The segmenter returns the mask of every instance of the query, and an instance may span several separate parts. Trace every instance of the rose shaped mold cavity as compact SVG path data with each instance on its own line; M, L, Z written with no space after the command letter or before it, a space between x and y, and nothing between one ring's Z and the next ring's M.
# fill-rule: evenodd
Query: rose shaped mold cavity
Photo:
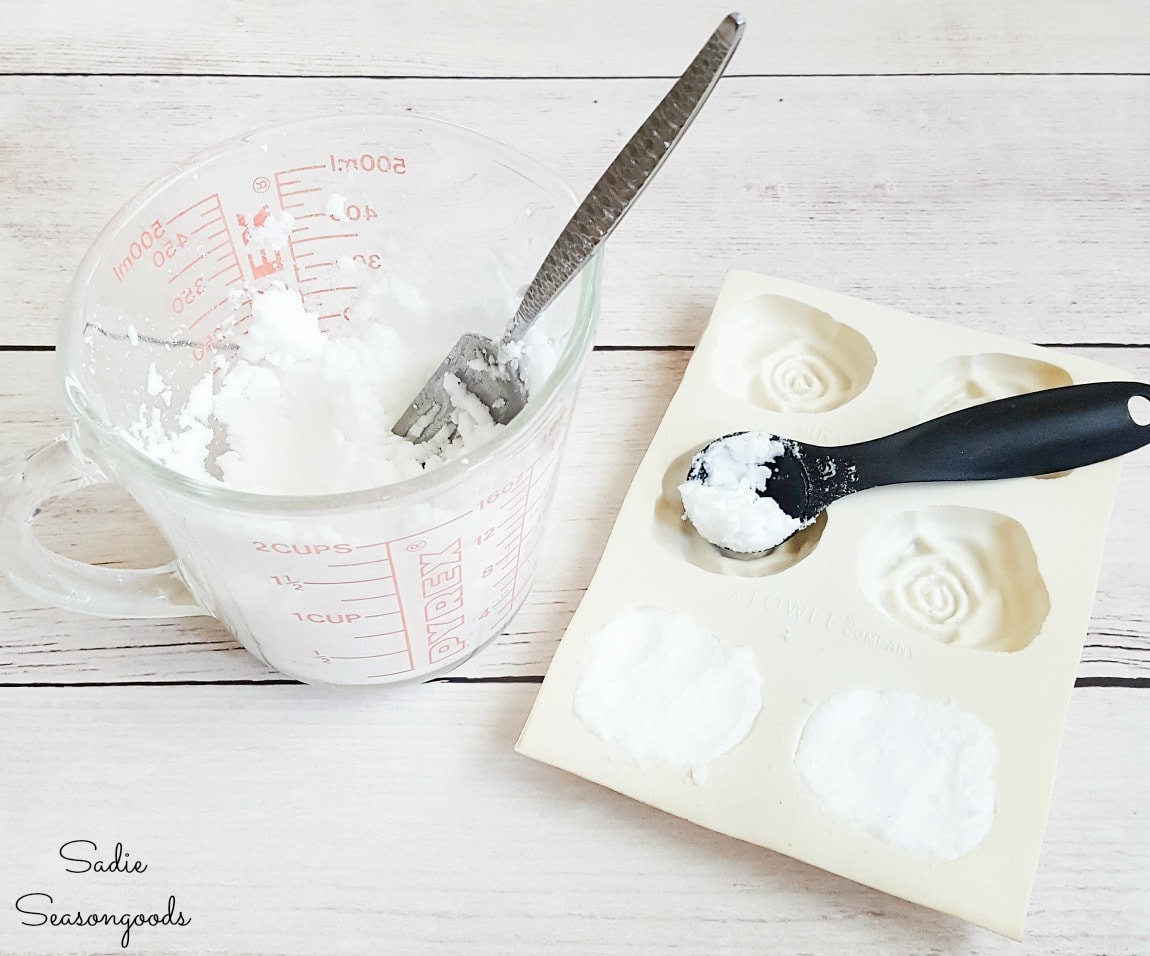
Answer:
M999 353L984 353L957 356L938 364L924 378L925 385L920 391L919 405L922 417L928 419L989 401L1041 390L1074 384L1071 376L1061 367L1034 359Z
M1018 521L999 513L970 507L936 506L894 515L876 527L862 544L859 572L861 588L871 602L894 622L940 643L987 651L1017 651L1027 647L1040 631L1050 609L1050 601L1029 536Z
M875 352L863 334L807 304L779 295L759 295L738 305L724 323L711 374L721 389L766 410L793 413L821 413L843 406L868 386L876 364Z
M685 517L683 500L677 487L686 479L693 457L703 446L699 446L674 459L664 474L660 494L655 503L651 534L659 544L673 555L700 569L714 573L745 577L762 577L777 574L792 567L809 555L818 544L827 522L827 513L823 512L813 523L762 557L746 560L726 556L700 535Z

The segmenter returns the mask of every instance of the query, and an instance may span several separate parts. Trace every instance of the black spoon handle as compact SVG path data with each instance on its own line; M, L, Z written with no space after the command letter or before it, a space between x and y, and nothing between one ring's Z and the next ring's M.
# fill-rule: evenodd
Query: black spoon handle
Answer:
M1137 424L1130 400L1138 397L1150 401L1150 386L1132 382L1102 382L1049 389L981 404L939 417L888 436L849 446L827 449L839 467L854 467L853 491L884 485L910 482L1000 479L1046 474L1076 468L1125 454L1150 443L1150 424Z

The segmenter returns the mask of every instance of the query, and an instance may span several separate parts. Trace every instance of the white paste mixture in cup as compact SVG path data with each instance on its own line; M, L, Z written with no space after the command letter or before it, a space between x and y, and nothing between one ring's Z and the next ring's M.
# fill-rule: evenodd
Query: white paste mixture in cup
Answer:
M452 376L445 384L456 403L457 435L448 442L446 433L420 445L393 434L391 428L455 341L409 329L406 334L378 318L381 287L393 309L398 302L409 315L423 309L418 293L392 277L373 287L365 283L358 301L347 310L347 320L327 327L306 309L299 291L279 282L235 298L237 307L250 300L251 314L232 338L234 350L222 351L179 408L171 408L171 390L152 366L145 391L154 400L141 405L138 420L123 433L138 448L164 466L201 481L220 483L239 490L280 495L326 494L382 486L416 476L489 440L503 427L493 422L487 408ZM555 365L555 352L537 324L515 355L531 391L541 385ZM290 222L270 232L267 241L274 245ZM495 328L507 316L495 316ZM507 317L514 311L509 299Z
M695 783L705 780L708 764L739 744L747 736L762 706L761 683L750 648L727 646L691 617L656 608L642 608L611 619L592 639L572 705L575 716L595 735L612 744L640 765L656 763L688 769Z

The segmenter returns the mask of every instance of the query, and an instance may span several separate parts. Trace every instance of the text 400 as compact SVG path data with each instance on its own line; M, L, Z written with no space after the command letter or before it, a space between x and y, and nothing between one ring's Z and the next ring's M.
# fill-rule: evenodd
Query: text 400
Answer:
M113 271L117 280L121 281L137 262L142 260L150 253L151 261L156 268L161 268L172 259L187 245L189 240L186 235L179 233L173 238L165 238L165 226L157 219L141 230L138 237L129 243L128 252L118 263L113 264Z
M370 221L378 218L378 214L369 203L362 206L355 204L347 203L344 207L341 215L333 214L330 215L331 220L336 222L343 221L360 221L358 220Z

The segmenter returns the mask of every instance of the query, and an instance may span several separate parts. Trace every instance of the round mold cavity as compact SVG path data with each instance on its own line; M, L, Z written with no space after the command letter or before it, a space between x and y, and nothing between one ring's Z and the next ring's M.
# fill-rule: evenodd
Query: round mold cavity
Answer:
M895 514L870 531L860 552L859 577L862 592L892 621L943 644L985 651L1016 652L1028 646L1038 634L1050 611L1050 599L1029 537L1020 522L1000 513L971 507L943 505Z
M983 353L957 356L939 363L924 378L925 386L920 390L919 407L924 420L990 401L1036 391L1074 384L1070 374L1063 368L1043 361L1001 353Z
M839 408L861 393L870 382L877 360L871 344L860 332L805 303L778 295L759 295L738 305L724 326L711 371L718 387L765 410L793 413L820 413Z
M808 556L818 544L826 525L827 512L820 514L814 523L762 557L746 560L726 556L700 535L684 516L684 509L678 486L686 479L693 456L704 446L700 445L675 459L664 473L660 494L655 503L652 528L653 536L658 543L673 555L702 570L725 575L748 577L763 577L777 574L794 566Z

